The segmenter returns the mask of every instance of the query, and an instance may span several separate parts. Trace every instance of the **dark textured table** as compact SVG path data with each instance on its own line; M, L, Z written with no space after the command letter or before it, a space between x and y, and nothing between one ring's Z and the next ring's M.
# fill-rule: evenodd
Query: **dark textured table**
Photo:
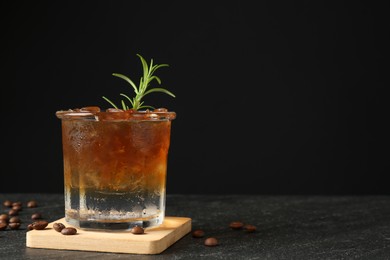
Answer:
M0 194L1 208L2 213L7 213L9 209L2 205L4 200L19 201L25 204L32 199L38 202L38 208L28 208L24 206L19 215L22 221L21 229L0 231L0 259L128 259L246 259L390 259L390 196L274 196L252 195L168 195L166 214L170 216L191 217L193 229L203 229L207 235L203 238L193 238L190 233L158 255L115 254L111 253L30 248L26 247L27 224L31 223L30 215L35 212L40 212L44 218L50 222L63 217L64 213L63 194ZM257 226L256 232L248 233L243 230L234 230L228 227L231 221L239 221ZM216 237L220 244L215 247L203 246L204 239L209 236Z

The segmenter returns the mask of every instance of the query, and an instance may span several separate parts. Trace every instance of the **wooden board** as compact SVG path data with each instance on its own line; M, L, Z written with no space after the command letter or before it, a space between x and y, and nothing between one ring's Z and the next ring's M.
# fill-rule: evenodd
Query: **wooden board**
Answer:
M81 229L77 229L77 235L63 235L53 229L53 223L60 222L68 227L72 227L62 218L52 222L43 230L31 230L26 233L26 246L32 248L58 249L61 250L74 250L121 253L144 254L159 254L191 231L191 219L183 217L171 217L167 216L164 220L163 224L158 228L145 229L145 233L140 235L136 235L129 232L109 232L87 231Z

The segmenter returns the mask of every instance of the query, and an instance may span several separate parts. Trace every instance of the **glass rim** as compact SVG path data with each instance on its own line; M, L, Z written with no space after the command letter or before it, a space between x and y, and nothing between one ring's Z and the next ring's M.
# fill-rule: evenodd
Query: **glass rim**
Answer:
M104 111L97 107L92 107L91 109L85 108L78 109L58 110L55 114L59 119L64 120L72 120L105 121L145 121L168 120L170 121L176 118L176 112L172 111L168 111L167 109L163 108L151 110L140 110L136 111L134 110L108 109Z

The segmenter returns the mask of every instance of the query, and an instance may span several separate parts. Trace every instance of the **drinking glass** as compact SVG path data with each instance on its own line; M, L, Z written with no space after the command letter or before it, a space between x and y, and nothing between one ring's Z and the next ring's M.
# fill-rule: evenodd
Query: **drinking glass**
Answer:
M87 107L78 109L56 111L56 116L61 119L64 175L65 220L73 226L88 230L121 231L131 230L135 225L146 228L159 226L164 221L165 213L167 162L170 143L171 121L176 118L176 113L165 109L160 109L141 111L113 109L102 110L98 107Z

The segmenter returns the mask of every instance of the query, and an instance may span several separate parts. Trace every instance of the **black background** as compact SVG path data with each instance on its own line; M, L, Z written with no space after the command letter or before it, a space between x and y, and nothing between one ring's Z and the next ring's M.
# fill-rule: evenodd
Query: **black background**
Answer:
M160 69L157 74L162 80L162 86L176 94L176 99L164 94L150 94L144 102L175 111L178 117L173 121L168 170L167 193L335 194L390 194L387 179L388 172L385 140L387 115L387 99L383 90L388 86L389 6L377 2L277 1L32 1L6 3L1 2L1 166L0 192L63 192L61 131L60 120L54 116L57 110L94 105L107 108L109 104L100 97L107 96L114 100L128 88L125 82L112 76L113 72L122 73L137 81L142 68L136 53L160 63L168 63L171 67Z

